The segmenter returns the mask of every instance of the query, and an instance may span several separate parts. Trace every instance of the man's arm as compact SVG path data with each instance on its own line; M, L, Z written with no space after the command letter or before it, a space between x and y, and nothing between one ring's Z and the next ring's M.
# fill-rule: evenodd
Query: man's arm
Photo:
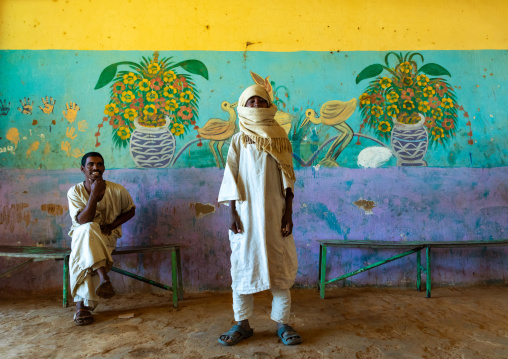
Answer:
M77 215L76 219L79 224L85 224L93 221L95 217L97 204L104 196L106 188L106 183L103 179L94 181L91 185L91 190L90 194L89 199L84 209Z
M293 198L294 196L292 192L291 188L287 187L286 190L285 200L286 204L285 212L282 218L281 229L281 230L283 237L285 237L289 236L292 232L293 226L292 215L293 209L292 211Z
M242 229L241 222L240 218L236 210L236 201L234 200L230 200L229 203L231 219L230 229L234 234L242 233Z
M130 220L130 219L134 217L135 213L135 206L128 211L119 215L112 223L104 225L101 225L101 232L109 236L114 229Z

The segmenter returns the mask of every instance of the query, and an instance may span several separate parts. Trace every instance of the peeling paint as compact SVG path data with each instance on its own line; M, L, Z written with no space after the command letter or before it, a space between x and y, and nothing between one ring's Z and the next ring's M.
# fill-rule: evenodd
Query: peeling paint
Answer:
M215 207L211 204L210 203L206 204L198 203L192 203L191 202L190 207L195 209L195 214L197 219L204 217L204 216L215 212Z
M48 212L50 215L57 216L63 215L64 212L67 212L67 207L56 204L45 204L41 205L41 210L45 212Z
M363 209L364 210L366 215L370 215L374 213L373 212L372 209L377 206L376 205L374 201L364 200L365 199L360 199L357 201L352 203L355 204L359 209Z
M0 214L0 224L8 227L10 232L13 233L15 228L15 224L25 222L27 227L30 222L31 218L30 213L23 213L24 209L30 206L26 203L17 203L19 204L8 205L4 205Z

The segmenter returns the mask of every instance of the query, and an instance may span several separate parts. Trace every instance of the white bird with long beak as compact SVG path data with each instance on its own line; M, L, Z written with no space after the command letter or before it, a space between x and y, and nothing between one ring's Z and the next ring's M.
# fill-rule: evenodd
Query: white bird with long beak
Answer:
M319 164L328 167L338 167L337 159L340 154L347 146L354 137L354 132L350 126L345 121L352 115L356 108L357 102L356 98L354 98L349 101L345 102L337 100L328 101L321 106L319 118L313 109L307 109L305 113L306 117L301 126L302 127L306 125L309 121L317 125L320 124L331 126L337 129L340 133L339 137L334 141L324 158Z

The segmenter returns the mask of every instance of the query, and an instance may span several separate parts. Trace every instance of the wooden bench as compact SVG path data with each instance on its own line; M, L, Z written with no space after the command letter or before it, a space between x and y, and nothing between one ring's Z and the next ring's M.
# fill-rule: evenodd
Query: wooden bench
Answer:
M112 253L113 256L127 254L165 251L171 251L172 277L172 281L173 287L168 286L145 278L118 268L112 266L111 270L118 273L144 282L157 287L173 292L173 306L178 308L178 299L183 300L183 292L180 249L180 244L158 244L160 245L121 247L117 247ZM0 256L11 257L29 258L28 260L0 274L0 277L7 275L27 264L34 261L51 260L63 260L63 306L68 307L69 283L69 264L70 248L41 247L23 246L10 246L2 245L0 248Z
M325 299L325 285L342 280L400 258L416 253L416 284L417 290L421 291L421 273L424 272L426 276L426 294L427 298L431 298L431 248L481 247L505 246L508 245L508 240L470 241L384 241L362 240L317 240L320 244L318 283L321 298ZM333 279L326 281L326 274L327 254L328 248L337 248L335 247L346 248L392 249L404 250L404 252L383 260L366 266ZM425 249L426 255L426 267L421 266L421 258L420 251Z

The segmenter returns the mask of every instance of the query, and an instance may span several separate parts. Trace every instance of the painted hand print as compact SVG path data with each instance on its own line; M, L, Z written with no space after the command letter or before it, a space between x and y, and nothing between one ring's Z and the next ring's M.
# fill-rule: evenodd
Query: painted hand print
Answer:
M397 166L426 166L425 156L429 147L446 146L456 133L457 123L457 110L464 109L457 104L457 99L452 87L443 76L451 77L450 73L443 67L435 63L428 63L420 67L415 60L419 58L423 64L425 58L419 53L403 53L388 52L385 57L385 65L379 64L370 65L361 71L356 78L357 84L366 79L374 78L360 97L360 111L363 122L360 126L360 132L366 126L370 127L377 137L383 140L391 139L391 147L397 159ZM396 57L397 63L391 68L388 61L391 55ZM384 71L388 72L389 76L381 76Z
M30 100L29 98L25 98L22 100L18 100L20 101L21 107L18 107L17 110L23 114L30 115L32 115L32 113L34 101L33 100L30 104Z
M49 115L53 113L54 107L57 101L52 98L54 97L50 97L46 96L46 98L43 98L41 99L44 106L45 107L39 106L39 107L41 111L45 114Z
M8 104L7 101L7 100L0 100L0 116L7 116L10 110L11 105L10 101Z
M76 103L70 102L68 103L66 103L66 110L62 111L63 115L68 122L70 123L74 122L77 116L77 114L80 109L80 108Z
M120 62L110 65L103 70L94 89L99 89L116 80L111 86L110 99L104 110L106 116L98 127L96 135L96 147L100 146L99 138L101 129L105 122L113 127L112 136L115 146L122 147L129 145L132 158L139 168L161 168L166 167L172 162L175 150L175 137L182 137L188 130L189 126L195 126L198 115L198 104L199 96L191 75L180 74L175 70L180 67L192 74L199 75L208 80L208 70L202 62L197 60L187 60L176 63L171 62L171 57L159 58L159 52L155 51L153 58L143 58L140 64L128 61ZM132 70L116 72L118 65L128 65Z

